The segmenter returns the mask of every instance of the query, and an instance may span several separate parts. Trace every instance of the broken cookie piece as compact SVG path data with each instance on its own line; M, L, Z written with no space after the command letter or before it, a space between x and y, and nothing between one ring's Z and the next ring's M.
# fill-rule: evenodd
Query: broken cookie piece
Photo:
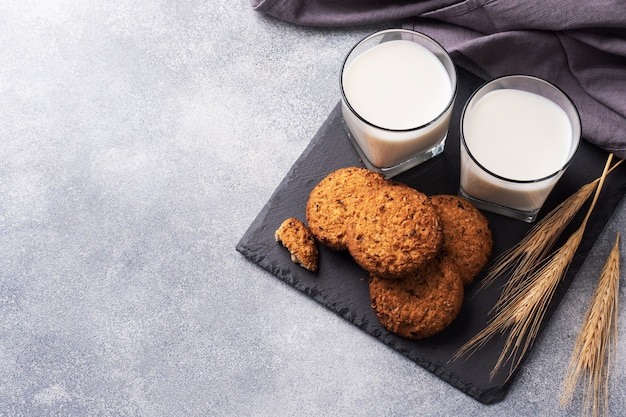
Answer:
M295 218L287 218L275 232L275 237L276 241L281 243L291 253L291 260L306 269L313 272L317 272L318 266L318 248L314 236L306 225L301 221Z

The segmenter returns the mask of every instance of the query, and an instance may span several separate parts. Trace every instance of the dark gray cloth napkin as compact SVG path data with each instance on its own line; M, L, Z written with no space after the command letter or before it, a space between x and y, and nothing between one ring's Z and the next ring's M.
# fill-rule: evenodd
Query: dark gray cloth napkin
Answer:
M621 158L626 158L626 0L526 0L468 0L464 1L444 0L411 1L403 0L251 0L252 9L292 23L309 26L353 26L385 22L403 22L404 27L422 32L434 38L446 48L457 64L485 79L510 74L524 74L538 76L555 84L570 96L580 111L584 139Z

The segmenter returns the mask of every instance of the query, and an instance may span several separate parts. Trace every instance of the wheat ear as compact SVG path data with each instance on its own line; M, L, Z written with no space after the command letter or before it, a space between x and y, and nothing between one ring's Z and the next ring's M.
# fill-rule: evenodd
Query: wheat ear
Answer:
M484 286L490 285L495 279L506 270L511 269L511 274L501 294L499 301L495 306L495 310L499 310L513 294L516 288L518 288L521 282L547 255L563 231L570 223L572 219L579 211L582 206L597 187L598 181L594 181L583 186L554 209L532 228L528 234L516 245L497 259L485 278Z
M565 377L561 401L561 405L570 404L576 387L581 378L586 385L583 391L583 412L587 415L591 414L595 417L608 414L609 376L610 369L617 346L617 320L619 285L619 244L620 236L617 232L616 240L604 266L590 305L587 311L575 344Z
M480 290L490 285L503 273L508 270L512 271L501 295L501 301L495 306L496 310L518 285L521 280L547 255L560 235L579 211L582 206L589 198L600 182L601 176L593 181L584 185L545 216L526 234L522 240L496 258L488 269L486 275L481 282ZM624 160L620 160L607 171L607 175L620 165Z

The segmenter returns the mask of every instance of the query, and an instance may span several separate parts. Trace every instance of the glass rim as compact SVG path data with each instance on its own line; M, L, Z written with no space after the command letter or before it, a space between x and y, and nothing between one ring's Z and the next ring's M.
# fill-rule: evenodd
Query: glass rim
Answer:
M582 136L582 129L579 111L572 99L559 87L548 81L536 76L521 74L514 74L501 76L485 82L476 89L470 96L465 104L460 117L460 140L468 155L476 165L486 173L493 177L506 182L520 184L529 184L542 182L554 177L565 170L572 162L581 142ZM508 178L493 172L485 167L475 158L466 142L464 132L464 122L466 112L470 104L476 95L489 85L505 79L511 79L513 78L524 78L539 82L549 86L554 89L557 93L561 94L572 107L575 115L577 124L579 127L579 133L572 139L576 141L575 147L571 150L566 162L561 167L550 174L537 179L523 180ZM556 104L561 108L563 106Z
M450 57L448 52L438 41L423 33L408 29L396 28L398 29L386 29L370 34L363 38L352 47L346 55L343 61L340 73L340 88L343 101L352 113L362 122L374 128L391 132L411 132L416 130L423 129L434 124L438 121L450 110L454 103L457 95L458 86L457 85L457 73L455 65ZM452 70L451 75L446 68L446 72L450 79L452 87L452 93L450 98L444 109L428 122L415 127L400 129L387 128L373 123L367 120L356 111L350 103L345 93L343 80L343 76L348 59L357 48L366 42L376 37L383 36L389 33L405 33L423 38L437 46L444 54L451 66Z

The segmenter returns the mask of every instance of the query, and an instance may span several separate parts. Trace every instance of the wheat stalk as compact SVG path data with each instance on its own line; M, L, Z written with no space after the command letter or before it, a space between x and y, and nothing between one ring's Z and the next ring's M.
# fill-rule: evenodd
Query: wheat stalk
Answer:
M614 155L610 154L606 162L602 175L598 180L593 200L580 226L558 250L548 257L540 261L539 266L529 265L531 269L515 282L515 285L509 287L508 292L498 301L495 315L490 319L485 328L461 347L453 356L455 360L464 355L474 353L495 335L509 330L505 345L490 375L491 379L507 361L511 363L507 379L511 376L534 341L556 288L569 267L582 239L587 223L596 204Z
M513 270L504 288L499 301L494 308L498 310L510 296L513 291L530 271L547 255L560 235L600 183L602 176L584 185L545 216L526 234L522 240L496 258L493 262L481 283L480 290L490 285L503 273L508 270ZM620 160L607 171L606 175L619 166L624 160Z
M482 282L481 289L491 284L505 271L511 268L512 272L494 309L499 310L513 294L515 290L532 269L536 267L549 252L560 235L590 196L600 181L596 180L583 186L549 213L529 231L520 242L497 258Z
M561 405L566 405L571 403L574 391L580 379L585 376L586 387L583 392L583 412L588 415L590 411L594 417L608 414L608 405L609 371L617 346L617 320L619 285L619 244L620 234L617 233L616 240L602 271L600 278L576 341L571 359L565 377Z

